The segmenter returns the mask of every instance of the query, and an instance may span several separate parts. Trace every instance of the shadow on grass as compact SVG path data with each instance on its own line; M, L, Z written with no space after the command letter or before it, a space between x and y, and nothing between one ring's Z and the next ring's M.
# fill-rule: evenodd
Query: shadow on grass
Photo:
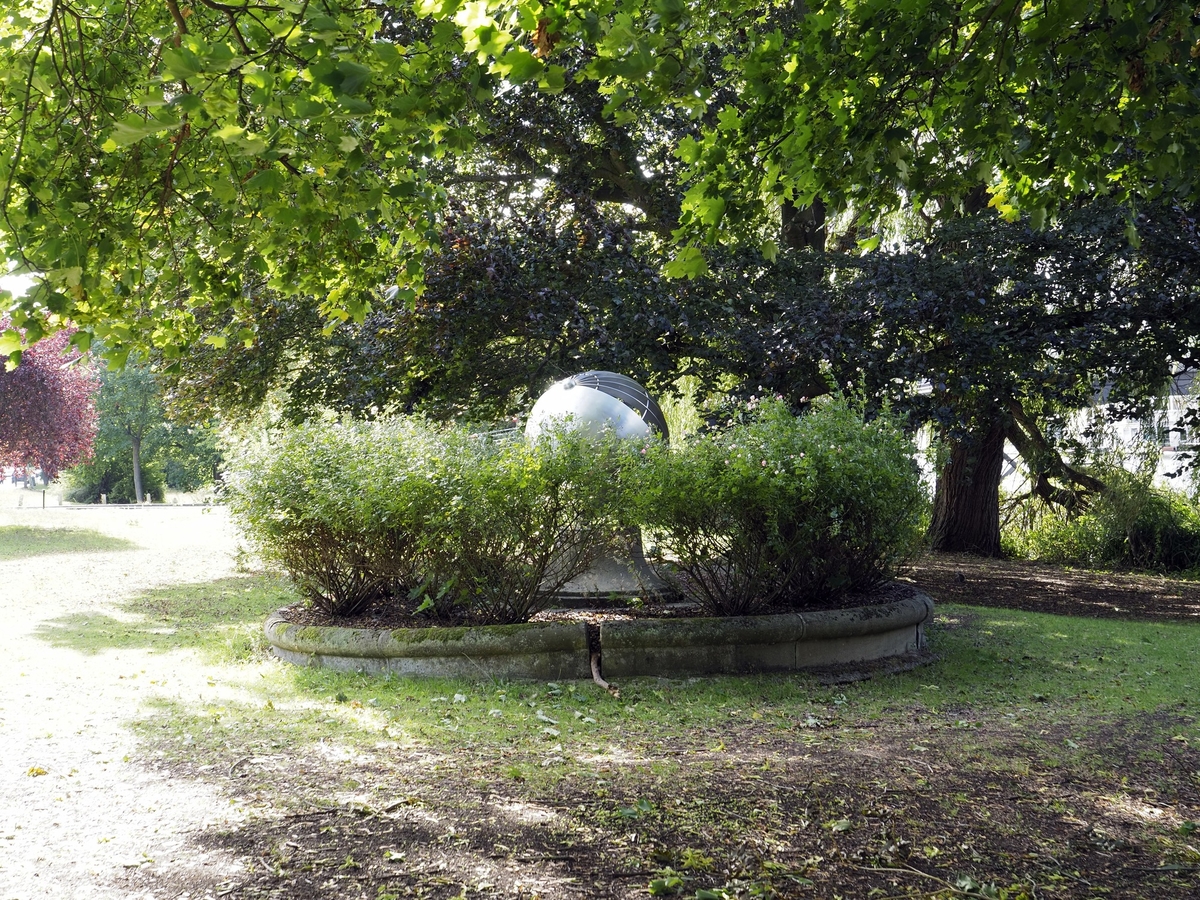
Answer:
M1075 570L1050 564L1012 559L990 559L955 553L930 553L917 560L904 580L914 583L940 603L959 603L1003 609L1039 610L1043 612L1097 618L1200 621L1200 584L1193 578L1150 574Z
M188 646L220 657L222 694L150 699L131 724L147 757L164 761L174 776L202 778L266 811L231 833L199 831L193 839L257 861L231 888L240 897L341 898L505 896L620 898L683 886L687 896L929 896L930 880L997 885L1015 899L1051 878L1071 900L1093 897L1088 881L1113 887L1113 896L1187 897L1200 887L1188 838L1200 807L1194 783L1200 734L1186 705L1195 694L1194 625L1100 621L968 607L943 606L930 633L938 661L915 672L829 688L804 675L701 679L632 679L616 700L590 683L528 683L393 679L261 663L263 648L237 649L259 633L264 615L294 598L287 588L263 578L233 578L146 593L106 616L70 616L44 623L42 639L87 654L128 647L157 653Z
M36 636L55 647L71 649L86 655L93 655L116 649L140 649L152 653L163 653L183 648L200 650L216 662L235 662L248 658L260 647L262 622L271 611L295 601L295 593L278 581L258 576L243 576L157 589L135 597L125 603L114 613L94 612L74 613L45 621L35 631Z
M355 728L346 721L365 710L348 699L300 713L264 704L164 704L138 726L144 741L158 749L174 731L173 772L210 779L262 808L274 798L274 813L255 816L231 832L199 832L196 841L257 861L230 889L242 897L371 899L385 896L613 898L674 894L685 884L687 897L944 896L920 889L929 878L951 885L965 876L1006 890L944 893L948 896L1034 897L1041 882L1059 883L1055 898L1093 898L1090 882L1112 887L1112 896L1194 897L1199 882L1185 827L1154 798L1195 771L1196 751L1181 744L1167 747L1176 765L1129 757L1129 745L1147 745L1147 731L1137 719L1105 742L1104 752L1119 754L1101 771L1081 752L1063 752L1078 731L1034 729L1038 737L1012 736L1007 727L937 728L910 709L894 710L870 727L829 723L771 736L749 716L729 717L697 741L667 714L670 703L647 689L638 706L657 705L661 732L629 759L567 745L565 732L535 747L455 731L455 746L436 751L384 741L365 717ZM601 724L598 744L624 741L625 713ZM442 713L466 709L473 701L443 698ZM537 708L559 718L544 685ZM1007 760L997 772L980 747ZM901 893L896 874L913 884ZM515 708L501 701L506 720Z
M90 553L135 550L140 546L131 541L111 536L90 529L61 528L48 528L15 525L0 527L0 561L63 553Z

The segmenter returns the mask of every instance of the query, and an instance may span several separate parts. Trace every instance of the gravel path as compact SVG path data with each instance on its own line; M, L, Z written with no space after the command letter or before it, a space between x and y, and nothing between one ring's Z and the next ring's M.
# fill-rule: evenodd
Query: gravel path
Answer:
M88 528L134 542L136 550L50 555L0 562L0 750L0 900L43 898L215 898L221 883L240 870L241 863L230 856L193 850L189 834L239 821L240 811L207 785L168 778L139 749L127 723L145 712L144 705L152 698L203 700L218 690L190 650L154 654L142 649L106 649L90 654L45 639L56 620L83 615L127 616L120 606L130 598L162 585L213 580L234 574L234 535L223 510L197 507L108 508L30 507L26 492L0 487L0 525Z

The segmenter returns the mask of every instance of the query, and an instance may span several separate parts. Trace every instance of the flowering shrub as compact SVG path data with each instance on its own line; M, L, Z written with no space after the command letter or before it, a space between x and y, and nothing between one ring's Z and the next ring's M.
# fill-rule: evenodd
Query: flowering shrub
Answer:
M921 515L925 502L909 442L886 414L866 423L843 399L819 403L806 416L793 417L781 402L769 401L755 406L743 424L698 435L675 451L649 444L625 468L624 479L634 518L652 532L660 552L656 570L667 582L714 615L746 615L773 607L796 608L824 604L849 592L866 591L892 578L919 545Z

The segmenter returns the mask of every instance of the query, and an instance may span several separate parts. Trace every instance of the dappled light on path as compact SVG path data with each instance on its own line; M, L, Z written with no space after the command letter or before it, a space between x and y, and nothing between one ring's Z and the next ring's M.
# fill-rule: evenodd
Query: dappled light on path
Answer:
M0 561L0 581L4 595L5 626L0 631L0 740L5 748L0 783L0 894L6 900L73 897L118 898L137 896L147 878L181 886L172 897L224 881L238 866L227 852L196 853L190 842L195 828L226 826L241 819L240 811L203 782L178 782L141 754L137 738L127 727L150 697L176 692L196 693L207 688L202 665L175 628L156 627L156 634L140 634L132 626L140 619L124 605L149 589L181 580L205 581L233 574L233 540L222 511L195 509L85 510L25 508L0 512L0 526L17 525L24 529L73 528L99 535L109 552L55 553Z

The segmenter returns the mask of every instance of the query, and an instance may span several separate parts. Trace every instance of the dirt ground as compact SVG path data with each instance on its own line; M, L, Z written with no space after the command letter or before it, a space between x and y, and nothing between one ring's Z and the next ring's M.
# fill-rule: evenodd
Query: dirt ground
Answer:
M963 554L934 554L918 560L907 578L938 601L1066 615L1156 621L1200 621L1200 583L1143 574L1110 574L1070 570L1026 561L982 559Z
M255 861L232 895L257 898L414 897L634 898L646 896L669 868L682 875L690 899L702 884L711 892L700 897L932 897L1193 898L1200 895L1195 865L1165 858L1147 834L1200 812L1195 793L1167 799L1148 787L1118 801L1106 778L1085 782L1049 767L1015 773L991 757L972 757L978 744L1023 760L1039 745L1061 744L1071 733L1039 731L1031 741L999 727L975 725L966 740L948 723L922 723L881 733L868 724L849 725L830 738L770 735L748 727L726 736L718 752L701 738L672 747L682 764L667 777L612 773L600 792L587 779L534 793L503 781L480 787L448 774L420 779L390 764L376 773L411 790L394 807L318 809L258 823L214 841ZM1140 782L1148 767L1123 749L1128 733L1113 733L1098 750L1108 764ZM1164 765L1185 780L1195 754L1172 753ZM458 760L469 772L489 768L487 760ZM637 813L625 819L612 816L613 805Z
M204 664L186 653L154 654L135 647L90 655L45 641L38 629L49 620L91 609L113 614L123 599L158 585L212 580L233 573L235 539L220 509L28 510L0 506L0 524L72 524L133 540L137 550L0 562L0 595L6 615L0 646L0 900L44 898L438 898L794 897L1187 898L1200 896L1200 747L1169 737L1195 722L1194 709L1095 723L1081 748L1076 730L1040 721L1037 711L997 722L976 716L970 705L934 712L912 697L885 727L830 711L803 721L768 721L735 709L723 729L681 728L669 743L637 739L569 759L528 757L503 746L466 743L449 752L384 741L353 756L331 745L300 752L260 734L194 758L140 737L128 725L154 701L201 698L229 702L235 687L214 682ZM919 562L910 579L937 600L1078 615L1195 621L1200 615L1200 587L1146 576L1098 576L1007 562L936 556ZM625 686L626 704L656 688ZM970 628L962 617L939 627Z

